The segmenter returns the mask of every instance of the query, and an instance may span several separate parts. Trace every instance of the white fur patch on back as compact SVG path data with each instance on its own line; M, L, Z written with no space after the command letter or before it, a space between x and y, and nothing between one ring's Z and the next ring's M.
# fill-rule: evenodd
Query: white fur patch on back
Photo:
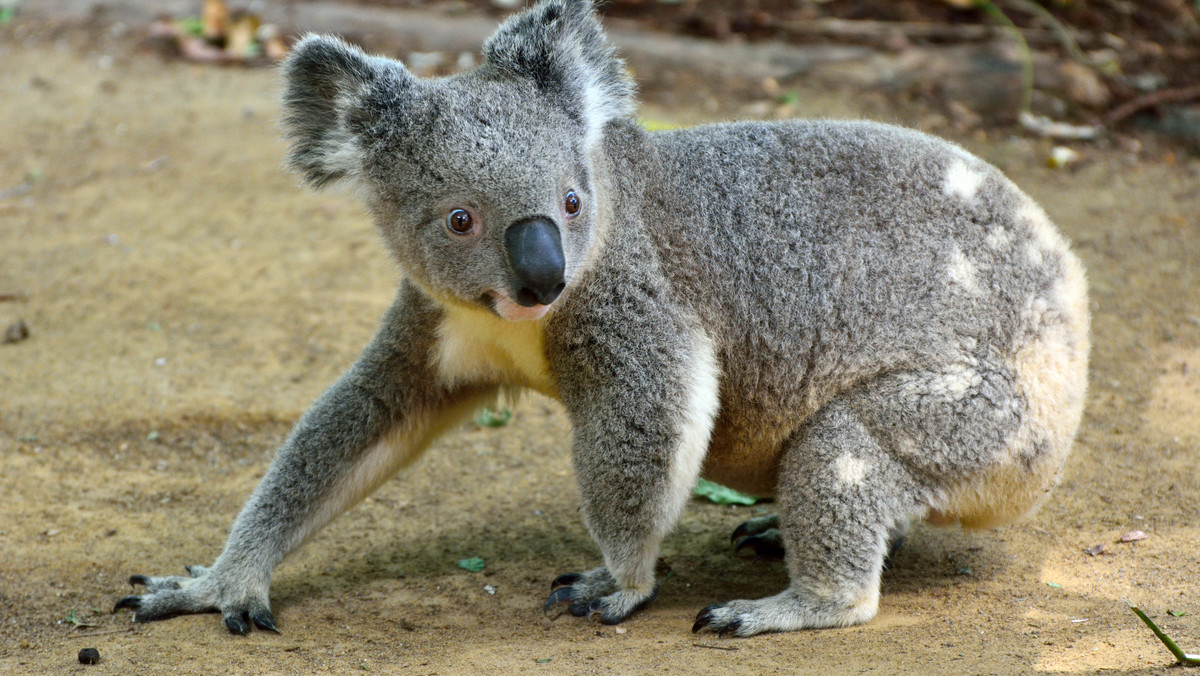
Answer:
M986 238L986 243L992 248L996 250L1001 250L1008 246L1012 239L1012 235L1010 231L1000 226L996 226L990 230Z
M438 327L433 360L443 381L449 385L472 383L492 383L528 387L553 398L557 396L557 387L550 373L544 352L543 333L545 318L534 321L506 321L482 309L467 308L446 304L444 318Z
M861 485L866 475L868 465L866 461L847 452L839 456L834 463L834 472L838 480L844 487Z
M969 200L975 196L985 177L984 174L971 168L962 159L956 159L948 168L946 178L942 187L944 195L956 197L965 200Z
M951 261L947 269L950 280L965 291L973 294L979 292L979 285L977 279L977 268L956 246L951 255Z

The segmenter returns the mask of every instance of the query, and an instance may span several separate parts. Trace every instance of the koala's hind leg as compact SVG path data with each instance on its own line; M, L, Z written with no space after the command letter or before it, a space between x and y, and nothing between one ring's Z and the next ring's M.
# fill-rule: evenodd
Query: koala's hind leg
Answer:
M881 571L894 534L923 508L919 489L906 469L891 459L867 427L849 408L835 401L824 408L801 430L785 451L779 485L780 526L791 580L789 589L774 596L756 600L737 600L706 607L698 616L692 631L710 629L723 635L749 636L765 632L846 626L866 622L877 613Z

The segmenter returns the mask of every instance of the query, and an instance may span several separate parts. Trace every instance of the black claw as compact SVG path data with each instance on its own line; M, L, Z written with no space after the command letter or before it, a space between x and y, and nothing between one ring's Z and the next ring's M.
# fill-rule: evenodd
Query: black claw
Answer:
M239 635L247 635L251 629L249 625L242 615L226 615L224 618L224 623L230 632Z
M733 619L720 629L717 632L718 637L724 637L728 634L736 634L736 631L741 627L741 620Z
M718 608L722 604L712 604L702 609L698 614L692 629L692 633L698 633L709 626L713 616L713 611Z
M145 586L149 584L150 578L145 575L132 575L129 579L129 583L131 586L136 585L141 585Z
M603 622L607 609L601 600L597 599L586 606L585 610L588 621L593 622L599 621L606 624L613 624L613 622Z
M730 542L732 543L736 542L741 538L745 537L750 534L750 530L748 526L748 521L742 523L736 527L731 536Z
M762 534L758 534L745 537L738 541L735 546L735 553L739 553L743 549L747 547L751 548L758 558L783 558L785 551L776 538L766 536Z
M280 633L275 623L275 619L270 610L262 610L250 614L250 619L257 628L264 630L278 634Z
M573 590L569 587L562 587L554 591L549 595L544 604L544 613L548 614L552 608L561 603L569 602L573 600Z
M552 590L562 587L568 587L581 580L584 577L578 573L565 573L555 578L551 584Z
M123 608L128 608L136 611L140 604L140 596L133 595L131 596L127 596L118 600L112 611L114 613Z

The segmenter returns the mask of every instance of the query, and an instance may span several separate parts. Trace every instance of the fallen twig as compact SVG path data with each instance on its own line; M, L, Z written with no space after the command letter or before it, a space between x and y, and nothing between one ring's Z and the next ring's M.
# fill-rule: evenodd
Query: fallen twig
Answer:
M131 632L135 629L132 627L127 628L123 628L92 632L80 632L71 634L66 637L70 639L117 633L126 633Z
M1176 658L1181 665L1200 665L1200 654L1189 654L1182 651L1172 639L1168 636L1139 608L1126 600L1128 606L1154 633L1159 639Z
M1150 93L1127 102L1115 108L1105 115L1104 120L1106 125L1114 125L1132 116L1145 109L1165 103L1180 103L1200 99L1200 84L1187 87L1168 89L1164 89Z
M1101 133L1102 127L1091 125L1076 125L1055 121L1040 115L1036 115L1026 110L1022 110L1018 116L1019 123L1025 128L1042 136L1061 139L1086 140L1095 139Z
M735 646L728 646L730 647L705 644L694 643L693 647L712 649L727 651L736 651L740 649Z

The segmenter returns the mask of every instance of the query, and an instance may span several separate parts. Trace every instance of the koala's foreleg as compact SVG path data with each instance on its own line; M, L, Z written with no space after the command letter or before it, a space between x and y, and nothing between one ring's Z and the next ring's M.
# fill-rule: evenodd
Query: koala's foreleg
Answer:
M835 400L813 417L787 446L780 471L779 498L781 530L791 587L777 595L755 600L737 600L710 606L700 612L692 631L710 629L723 635L749 636L765 632L847 626L866 622L877 613L881 572L890 542L919 509L921 490L907 468L893 460L852 409Z
M357 363L306 412L278 451L268 471L237 518L221 555L211 567L188 566L189 576L133 576L130 583L146 585L146 593L121 599L116 608L133 608L140 623L191 613L220 612L229 631L245 635L252 623L262 629L277 630L269 605L269 586L274 569L286 555L333 518L363 498L397 470L415 459L435 435L471 410L490 390L443 391L434 386L425 361L428 340L422 327L413 323L419 312L402 301L390 313L385 326Z
M600 366L596 371L580 368L586 382L598 371L618 375L588 382L586 403L564 396L575 428L574 463L582 499L582 511L590 532L602 551L605 566L590 571L559 576L545 605L547 612L564 603L571 614L615 625L656 596L655 567L662 538L674 527L699 474L719 403L719 374L711 346L703 336L677 334L656 344L652 337L627 349L623 359L605 360L604 355L593 352L590 366Z

